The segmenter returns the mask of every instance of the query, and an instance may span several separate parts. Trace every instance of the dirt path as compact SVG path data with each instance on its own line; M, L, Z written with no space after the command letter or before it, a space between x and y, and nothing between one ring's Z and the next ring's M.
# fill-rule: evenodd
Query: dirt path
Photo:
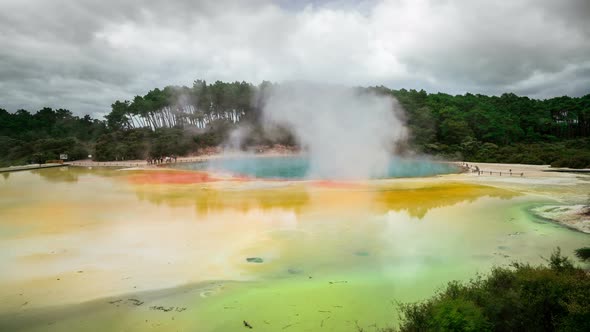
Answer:
M576 176L573 174L581 174L590 172L590 169L579 169L557 168L552 168L548 165L509 164L495 163L463 162L458 162L458 165L462 166L467 165L472 174L478 175L476 170L479 169L480 173L479 176L492 176L533 177L551 178L560 177L567 177Z

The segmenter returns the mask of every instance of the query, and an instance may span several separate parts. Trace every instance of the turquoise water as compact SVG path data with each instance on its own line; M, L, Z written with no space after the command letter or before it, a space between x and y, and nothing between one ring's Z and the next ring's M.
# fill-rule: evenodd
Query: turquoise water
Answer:
M173 167L184 169L227 172L238 175L260 178L289 179L305 179L309 172L310 164L308 159L300 156L288 157L232 157L209 160L204 162L179 164ZM426 159L410 159L392 158L388 168L387 174L381 178L421 177L442 174L456 173L459 169L453 164L437 162Z

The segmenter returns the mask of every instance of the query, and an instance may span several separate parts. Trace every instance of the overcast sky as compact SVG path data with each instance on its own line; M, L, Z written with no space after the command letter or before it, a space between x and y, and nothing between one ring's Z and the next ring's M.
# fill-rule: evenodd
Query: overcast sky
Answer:
M425 89L430 92L499 94L509 92L541 98L565 95L578 96L590 93L590 0L429 1L425 0L338 0L332 1L242 0L182 1L120 0L0 0L0 107L12 111L22 108L36 110L44 106L68 108L77 114L105 115L114 100L130 99L151 89L168 85L190 85L196 79L235 81L244 80L257 84L264 80L276 81L305 80L352 85L383 85L393 88Z

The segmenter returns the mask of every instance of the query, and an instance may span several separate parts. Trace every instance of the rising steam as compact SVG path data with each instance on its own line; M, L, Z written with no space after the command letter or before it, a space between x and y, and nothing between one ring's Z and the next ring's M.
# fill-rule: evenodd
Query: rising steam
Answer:
M392 153L395 143L406 137L406 130L400 118L401 108L392 97L379 95L365 90L308 83L289 83L269 87L264 96L263 118L266 126L270 127L278 125L290 128L303 148L307 151L310 162L309 177L314 178L362 179L386 175L392 158Z

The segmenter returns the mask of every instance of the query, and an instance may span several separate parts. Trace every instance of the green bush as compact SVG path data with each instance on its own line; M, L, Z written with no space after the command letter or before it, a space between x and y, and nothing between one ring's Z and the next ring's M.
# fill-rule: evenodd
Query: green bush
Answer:
M572 154L566 157L563 157L551 163L551 167L567 167L577 169L590 168L590 153L570 153Z
M587 138L567 141L555 142L521 143L508 145L500 147L491 143L485 143L478 145L471 144L468 148L463 144L461 149L455 146L450 146L446 151L426 150L429 152L443 156L451 155L456 151L461 151L464 155L467 161L474 162L487 162L516 163L542 165L551 165L555 167L585 168L590 167L590 153L588 149L590 142Z
M474 302L459 298L454 298L444 297L435 302L419 305L412 304L408 305L401 305L406 319L402 331L467 331L471 332L480 331L489 331L491 326L481 310Z
M583 261L590 261L590 247L585 247L583 248L577 249L575 252L576 257Z
M433 327L442 331L488 331L490 325L484 316L481 309L473 302L462 299L448 299L433 306L433 320L432 318Z
M546 163L540 158L536 155L530 154L526 154L522 156L520 160L520 163L524 164L537 165L541 165Z
M97 141L95 148L94 158L98 161L144 159L148 157L156 157L173 155L185 155L192 147L190 137L186 132L181 129L175 128L160 128L153 131L146 128L123 130L101 136Z
M198 148L204 148L213 146L217 146L223 142L223 137L215 133L211 132L208 132L200 134L194 136L193 138L193 142L195 143Z
M537 266L515 263L510 267L495 267L487 277L480 277L465 284L456 282L449 283L445 289L430 299L420 303L403 304L400 308L402 315L400 331L404 332L425 331L590 331L590 277L584 270L574 267L568 258L562 256L558 248L549 259L549 266Z

